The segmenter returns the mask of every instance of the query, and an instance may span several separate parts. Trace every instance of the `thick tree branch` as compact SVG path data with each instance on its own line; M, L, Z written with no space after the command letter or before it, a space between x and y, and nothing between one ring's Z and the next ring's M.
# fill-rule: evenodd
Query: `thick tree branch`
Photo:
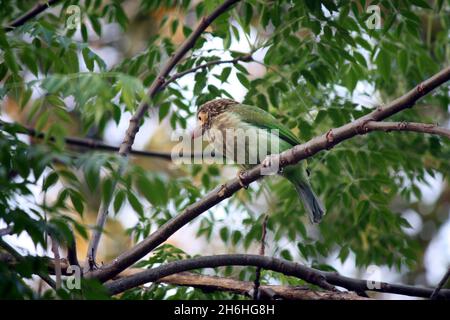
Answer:
M38 2L34 7L24 14L10 23L9 26L4 27L4 30L7 32L11 31L18 27L23 25L27 22L35 17L39 14L59 1L60 0L48 0L48 1L41 3L39 0Z
M150 87L147 94L150 99L153 99L157 93L164 89L163 85L167 76L188 51L194 46L197 40L207 28L215 19L228 10L240 0L226 0L209 15L202 18L199 24L163 67ZM130 152L141 122L150 105L144 100L138 107L136 111L133 115L130 120L129 126L125 134L125 137L119 149L119 156L127 157ZM95 260L96 253L102 232L108 213L109 203L102 203L97 214L96 228L93 231L88 247L87 260L91 261ZM119 169L119 176L124 169L123 163ZM118 181L114 181L112 190L114 190Z
M178 230L201 214L232 195L243 187L241 183L249 184L262 177L261 172L262 166L258 165L242 174L240 179L235 178L222 185L217 187L195 203L186 208L182 213L173 218L131 249L124 252L110 263L93 272L89 276L95 277L103 281L110 279L143 257L166 240ZM450 79L450 67L447 67L419 85L409 92L383 107L379 107L368 114L340 127L333 129L322 135L314 138L305 143L296 146L280 154L279 159L280 168L293 164L310 157L321 151L330 149L337 144L358 135L366 134L368 131L365 127L369 122L380 121L405 109L412 107L415 102Z
M315 285L330 288L333 293L333 285L341 287L351 291L360 292L369 291L398 294L429 298L434 289L426 288L421 288L412 286L386 283L382 282L374 286L368 287L368 283L372 281L349 278L332 272L326 272L281 259L257 255L235 254L228 255L221 255L197 257L173 262L154 268L150 269L106 283L105 285L111 294L117 294L124 291L144 284L150 282L160 281L165 277L182 272L200 268L212 268L224 266L254 266L282 273L285 275L293 276ZM450 289L439 291L438 297L443 298L450 299ZM253 286L250 282L249 287Z
M298 264L279 259L271 258L258 255L253 255L238 254L234 255L219 255L199 257L172 262L159 267L146 270L134 275L126 277L104 284L111 294L116 294L126 290L149 282L153 282L168 275L200 268L211 268L223 266L253 266L275 271L291 276L294 276L316 285L326 290L335 291L334 287L326 281L324 274L314 269Z
M244 62L248 62L253 61L251 54L247 55L240 56L236 58L228 60L217 60L208 62L192 68L175 74L165 81L161 88L163 90L166 86L182 77L183 77L188 74L193 73L199 70L209 68L209 67L221 64L229 64L227 63L235 64L241 61Z
M434 124L417 123L407 122L377 122L373 121L365 124L364 129L368 131L382 131L386 132L395 131L409 131L439 135L450 139L450 130L445 128L439 127Z
M187 286L201 289L207 292L214 291L224 291L244 295L248 297L252 297L253 283L248 281L241 281L229 278L203 275L186 272L171 275L158 280L157 283L164 283L179 286ZM368 300L368 298L361 297L352 292L319 291L311 289L307 287L295 286L271 285L260 285L259 288L260 293L259 298L264 300L269 299L300 300Z
M13 230L14 229L10 226L2 229L0 229L0 237L11 234Z

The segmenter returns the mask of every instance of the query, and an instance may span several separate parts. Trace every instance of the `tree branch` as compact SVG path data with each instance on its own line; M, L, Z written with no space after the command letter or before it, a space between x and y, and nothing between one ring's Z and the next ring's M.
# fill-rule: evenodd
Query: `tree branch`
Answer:
M119 148L102 142L98 140L92 139L73 137L65 137L64 139L65 143L72 146L76 146L95 150L110 151L117 152ZM25 134L38 139L45 139L45 133L36 131L34 128L30 127L23 126L22 124L11 123L0 120L0 128L10 126L14 126L19 125L23 127L23 129L17 133ZM130 154L138 156L151 157L160 158L166 160L171 160L171 153L153 151L149 151L131 150ZM56 139L53 137L49 137L50 141L54 141ZM193 155L194 157L197 155Z
M231 196L245 185L252 183L262 177L261 173L262 165L257 165L252 169L242 173L240 179L235 178L216 188L195 203L189 206L181 213L173 218L131 249L124 252L110 263L92 272L89 276L105 281L113 277L129 266L136 262L165 241L178 230L204 212ZM340 127L331 129L326 133L294 147L280 154L279 159L280 168L293 164L310 157L321 151L330 149L337 144L358 135L366 134L368 130L364 128L369 122L380 121L403 110L411 107L421 98L450 79L450 68L449 66L417 86L409 92L383 107L379 107L370 113Z
M172 57L168 60L159 73L148 90L147 94L150 99L153 99L157 93L164 89L165 79L177 64L190 49L194 46L196 41L211 23L218 17L240 0L226 0L209 15L202 18L201 22L184 42L176 51ZM141 122L150 105L146 101L142 101L131 118L130 122L123 141L120 146L118 154L126 158L130 152ZM87 261L95 260L96 253L102 232L108 213L109 203L102 203L98 212L96 226L89 242L87 256ZM119 176L124 169L124 163L119 169ZM112 190L116 187L117 182L115 179Z
M369 288L367 284L372 281L349 278L332 272L326 272L281 259L258 255L234 254L221 255L197 257L168 263L162 266L150 269L106 283L105 285L109 292L114 295L149 282L161 281L164 277L186 271L201 268L212 268L224 266L251 266L258 267L282 273L289 276L293 276L315 285L330 288L333 293L333 285L341 287L351 291L360 292L369 291L398 294L429 298L434 289L395 284L391 284L382 282L377 286L372 286ZM450 299L450 290L441 290L437 295L441 298ZM253 285L249 283L250 288Z
M1 247L12 256L15 260L20 262L25 258L19 253L11 246L0 238L0 247ZM52 279L46 274L40 272L36 274L48 284L51 288L56 289L56 284L54 280Z
M200 23L197 27L177 50L164 66L150 87L147 94L152 99L159 92L164 89L165 79L176 65L190 49L194 46L196 41L211 23L218 17L225 12L232 6L240 0L226 0L223 4L217 7L209 16L203 17ZM123 156L127 156L134 142L135 136L139 129L139 124L143 118L149 107L148 103L145 102L141 103L132 117L124 139L119 150L119 154Z
M50 236L51 242L51 251L52 249L54 255L55 269L55 274L56 278L55 285L55 289L57 290L61 288L61 261L59 251L59 246L57 242L54 237Z
M257 267L256 269L255 276L253 292L253 300L258 300L260 297L260 291L264 291L260 287L261 267ZM269 216L270 215L266 214L263 221L262 228L262 232L260 248L259 254L262 256L266 255L265 254L265 247L267 228L267 224Z
M249 261L246 257L261 257L265 262L253 261L261 267L266 268L266 265L275 265L286 269L285 264L288 270L292 270L292 266L299 275L311 273L313 276L320 277L324 276L328 283L357 292L371 291L413 296L428 298L434 289L379 282L379 289L375 288L369 289L367 283L373 284L373 281L356 279L347 277L331 272L326 272L300 265L296 263L274 258L254 255L247 255L239 254L237 255L224 255L193 258L202 260L206 259L210 260L219 257L225 265L252 265L254 264L241 264L243 260L246 263ZM249 282L242 282L228 278L214 277L188 273L182 271L178 272L174 271L173 263L168 264L154 269L145 270L134 268L129 268L108 283L115 286L118 279L129 279L125 281L127 282L136 280L129 280L138 275L144 283L136 285L137 286L149 282L160 282L211 289L223 290L228 291L227 288L233 291L233 286L237 291L242 290L242 293L251 296L251 292L253 283ZM260 292L266 295L262 297L269 297L268 294L275 291L275 298L272 294L270 297L275 299L279 294L282 298L291 299L305 295L302 299L352 299L353 292L348 292L349 296L340 296L344 292L328 291L319 291L291 292L291 289L296 291L303 287L265 286L259 288L268 288ZM0 262L13 266L17 263L17 259L9 253L4 253L0 252ZM190 270L201 267L195 261L187 263L183 262L191 259L175 261L185 265L177 268L184 270ZM40 257L48 262L49 273L54 275L56 266L55 260L47 257ZM441 289L437 296L439 298L450 299L450 289ZM61 271L63 275L67 275L67 268L71 263L65 259L61 259ZM163 276L155 276L161 273L155 269L164 269L167 265L171 265L169 275ZM151 270L150 277L157 279L145 281L144 277L150 276L143 273ZM235 264L225 264L225 262L232 262ZM280 292L286 292L286 297ZM227 257L233 257L233 260L228 259ZM205 267L210 267L207 263ZM304 279L300 275L299 279ZM353 298L358 299L358 296Z
M219 60L211 61L181 72L175 74L165 81L161 88L161 90L171 83L184 76L190 73L193 73L201 69L205 69L210 67L213 66L221 64L229 64L227 63L235 64L239 62L240 61L244 62L248 62L253 61L251 54L246 55L240 56L234 59L226 60Z
M247 281L241 281L229 278L203 275L186 272L182 272L159 279L157 282L169 284L177 286L187 286L197 288L207 292L214 291L225 291L252 297L251 293L254 283ZM307 300L368 300L368 298L361 297L352 292L319 291L309 289L311 288L300 286L264 285L259 285L260 292L259 299Z
M434 300L438 298L439 296L439 294L442 289L442 288L446 283L450 277L450 269L449 267L446 273L443 277L434 291L433 291L431 296L430 299Z
M41 3L38 2L34 7L24 14L10 23L9 26L4 27L5 32L8 32L13 30L18 27L23 25L27 22L35 17L39 14L59 1L60 0L48 0L47 2Z
M450 139L450 130L445 128L439 127L434 124L417 123L407 122L377 122L373 121L365 124L364 128L368 131L382 131L386 132L395 131L409 131L439 135Z

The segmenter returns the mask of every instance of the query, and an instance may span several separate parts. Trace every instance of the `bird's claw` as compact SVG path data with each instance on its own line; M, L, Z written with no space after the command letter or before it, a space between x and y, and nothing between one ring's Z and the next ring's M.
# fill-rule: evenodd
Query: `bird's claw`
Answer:
M245 189L248 189L248 184L244 183L244 182L246 178L246 171L244 170L240 170L237 175L238 180L241 187Z
M91 256L90 255L88 259L89 269L91 271L96 270L100 268L100 266L96 263L95 258L94 258ZM102 264L103 266L103 261Z
M267 155L263 161L261 163L265 173L268 174L270 174L281 173L281 169L282 170L279 165L279 155Z

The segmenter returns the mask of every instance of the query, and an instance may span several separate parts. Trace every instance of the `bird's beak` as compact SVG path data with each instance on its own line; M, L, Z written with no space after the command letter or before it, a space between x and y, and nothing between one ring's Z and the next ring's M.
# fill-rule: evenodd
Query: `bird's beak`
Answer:
M193 130L191 135L192 139L195 139L202 136L203 134L203 129L202 125L199 125Z

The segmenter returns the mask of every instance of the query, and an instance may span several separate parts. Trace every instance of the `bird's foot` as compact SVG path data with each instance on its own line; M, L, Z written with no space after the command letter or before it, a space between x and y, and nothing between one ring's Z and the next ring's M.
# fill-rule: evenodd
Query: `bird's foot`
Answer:
M270 174L280 173L281 171L279 164L280 160L278 155L267 155L263 161L261 162L262 166L261 174L266 175L272 175Z
M246 178L246 171L244 170L240 170L237 175L237 177L242 188L247 189L248 189L248 184L247 184L244 182Z
M93 255L89 255L88 260L89 270L91 271L99 269L100 267L96 262L95 257L94 259ZM102 264L103 266L103 261Z
M91 260L90 258L89 263L89 267L90 271L96 270L99 269L99 265L97 264L95 260Z

